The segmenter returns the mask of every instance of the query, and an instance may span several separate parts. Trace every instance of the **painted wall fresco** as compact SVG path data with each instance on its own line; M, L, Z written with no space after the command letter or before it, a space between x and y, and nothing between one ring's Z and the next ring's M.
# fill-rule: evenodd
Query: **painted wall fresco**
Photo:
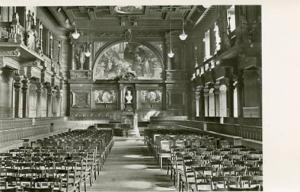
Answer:
M156 79L161 79L162 77L163 65L157 55L151 50L147 47L138 43L128 42L121 42L110 47L106 49L101 53L96 62L94 69L94 79L114 79L119 77L126 72L130 72L134 73L137 79L147 79L151 80Z
M114 90L95 90L94 93L95 103L98 104L103 104L114 103L116 100L116 95Z
M142 90L141 93L141 103L160 103L162 100L162 94L160 90Z

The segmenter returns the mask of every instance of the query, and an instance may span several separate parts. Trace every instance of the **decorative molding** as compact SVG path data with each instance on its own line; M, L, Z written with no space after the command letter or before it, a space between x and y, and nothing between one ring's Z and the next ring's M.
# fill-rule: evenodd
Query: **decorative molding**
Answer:
M15 50L0 50L0 57L19 57L21 54L20 49L18 48L13 49Z
M88 70L70 70L70 79L73 80L91 80L92 78L92 71Z
M2 68L6 67L18 70L20 69L20 63L12 58L10 57L0 57L0 68Z

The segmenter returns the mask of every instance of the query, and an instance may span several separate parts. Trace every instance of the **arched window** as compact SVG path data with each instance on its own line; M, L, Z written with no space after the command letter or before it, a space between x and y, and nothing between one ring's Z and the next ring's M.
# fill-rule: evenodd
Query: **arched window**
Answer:
M227 89L226 85L221 85L219 89L220 89L219 98L220 113L220 117L227 117L227 98L226 93Z
M210 117L214 117L215 115L215 103L214 88L211 88L209 91L209 115Z

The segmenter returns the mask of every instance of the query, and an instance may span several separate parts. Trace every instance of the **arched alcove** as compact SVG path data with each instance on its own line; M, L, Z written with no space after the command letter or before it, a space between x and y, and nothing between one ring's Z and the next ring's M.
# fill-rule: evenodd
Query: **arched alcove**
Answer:
M93 69L93 80L102 80L115 79L123 75L124 73L129 72L134 73L137 79L145 80L162 79L163 65L162 59L160 55L153 49L156 49L144 43L138 42L131 42L120 41L111 43L106 46L102 49L100 49L96 57Z

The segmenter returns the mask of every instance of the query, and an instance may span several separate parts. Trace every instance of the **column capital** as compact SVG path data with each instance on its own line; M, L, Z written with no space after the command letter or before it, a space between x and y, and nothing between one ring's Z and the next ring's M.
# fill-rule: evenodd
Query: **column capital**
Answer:
M210 89L209 87L205 87L203 90L204 94L204 96L208 96Z
M213 86L214 90L214 94L219 94L220 92L220 88L219 90L220 86L219 84L217 85L216 83L214 87Z
M22 89L24 92L27 91L28 87L28 82L29 84L28 78L25 76L22 80L22 85L23 83Z
M21 87L21 78L19 74L14 76L14 82L15 80L14 84L14 88L16 89L20 89Z
M36 91L39 95L42 91L43 85L41 82L37 82L36 85L37 88Z

